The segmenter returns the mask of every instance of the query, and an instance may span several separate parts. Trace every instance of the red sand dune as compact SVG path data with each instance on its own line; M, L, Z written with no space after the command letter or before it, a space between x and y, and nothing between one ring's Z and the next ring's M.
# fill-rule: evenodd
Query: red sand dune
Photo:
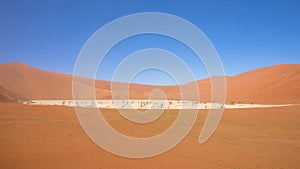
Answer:
M271 104L288 103L300 103L300 92L299 88L300 84L300 64L287 64L285 65L277 65L254 70L231 77L226 77L227 85L227 102L231 101L247 103L267 103ZM0 83L4 88L17 94L22 97L32 99L72 99L72 76L68 75L41 70L18 62L12 62L14 63L0 64ZM155 86L136 84L130 84L130 99L146 99L149 97L149 93L154 89L160 89L164 91L168 99L180 99L180 94L178 86ZM95 81L97 99L111 99L111 82L100 80ZM197 81L200 91L201 100L206 102L210 100L210 79L205 79ZM116 93L120 99L123 97L124 91L121 90ZM82 81L81 85L87 87L91 87ZM124 84L115 82L116 84L120 85Z

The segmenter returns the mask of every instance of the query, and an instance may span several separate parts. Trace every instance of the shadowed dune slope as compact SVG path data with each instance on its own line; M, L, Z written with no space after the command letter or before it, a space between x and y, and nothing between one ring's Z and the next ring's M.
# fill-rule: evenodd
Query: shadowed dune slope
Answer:
M22 97L6 89L0 85L0 102L16 103L21 102L27 100L25 97Z

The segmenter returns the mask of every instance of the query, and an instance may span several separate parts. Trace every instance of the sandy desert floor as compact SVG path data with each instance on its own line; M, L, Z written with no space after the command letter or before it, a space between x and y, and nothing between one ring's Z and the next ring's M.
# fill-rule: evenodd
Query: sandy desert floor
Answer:
M130 159L117 156L103 150L93 143L84 132L77 119L74 108L70 107L11 104L0 104L0 169L16 169L20 168L25 169L57 169L61 168L66 169L90 169L135 168L226 168L230 169L259 168L300 168L300 106L271 108L249 109L231 109L225 110L224 115L220 124L213 136L205 144L198 144L198 137L207 114L207 110L200 110L197 120L193 128L186 138L178 145L169 151L161 155L144 159ZM168 110L157 120L149 124L138 124L124 120L115 110L106 109L102 111L108 122L117 130L130 136L141 137L147 137L155 135L163 131L172 124L175 119L177 114L177 110Z

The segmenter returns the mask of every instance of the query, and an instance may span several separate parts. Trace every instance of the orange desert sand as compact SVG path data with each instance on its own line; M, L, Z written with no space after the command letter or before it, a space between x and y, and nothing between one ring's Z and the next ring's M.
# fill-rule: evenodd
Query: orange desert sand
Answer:
M21 168L24 169L63 169L68 168L73 169L134 168L208 168L206 169L223 168L233 169L240 168L299 168L300 164L300 117L299 106L272 108L248 109L231 109L225 110L224 115L215 133L208 141L203 144L198 144L198 137L204 121L207 114L207 110L200 110L198 117L191 131L185 139L173 149L161 155L144 159L130 159L117 156L105 151L92 142L84 132L76 118L76 114L73 107L12 104L0 103L0 124L1 128L0 133L0 168L11 169ZM111 126L120 132L133 137L147 137L155 135L163 131L173 123L177 115L177 110L167 110L160 118L153 122L148 124L137 124L126 120L118 114L116 110L110 109L103 109L102 112Z

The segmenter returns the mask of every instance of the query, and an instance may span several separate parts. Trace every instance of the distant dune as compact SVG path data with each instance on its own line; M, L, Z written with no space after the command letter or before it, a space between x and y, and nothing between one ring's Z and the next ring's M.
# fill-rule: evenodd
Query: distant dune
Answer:
M300 103L300 64L287 64L283 65L277 65L254 70L231 77L225 77L227 82L227 102L258 103L271 104L296 103ZM0 83L5 90L0 90L1 97L5 99L4 94L7 91L13 92L21 98L36 99L72 99L72 75L63 74L46 71L39 69L17 62L11 62L13 63L0 64ZM150 92L154 89L160 89L164 91L168 99L180 99L180 94L178 86L156 86L136 84L130 84L129 92L131 99L148 99ZM95 88L97 99L111 99L111 81L95 80ZM210 101L210 79L205 79L195 82L199 85L201 101L206 102ZM120 89L117 93L118 98L123 99L124 91ZM90 87L82 81L81 86ZM117 84L121 85L125 83L113 82ZM193 83L182 85L187 87ZM190 91L192 94L194 91Z

